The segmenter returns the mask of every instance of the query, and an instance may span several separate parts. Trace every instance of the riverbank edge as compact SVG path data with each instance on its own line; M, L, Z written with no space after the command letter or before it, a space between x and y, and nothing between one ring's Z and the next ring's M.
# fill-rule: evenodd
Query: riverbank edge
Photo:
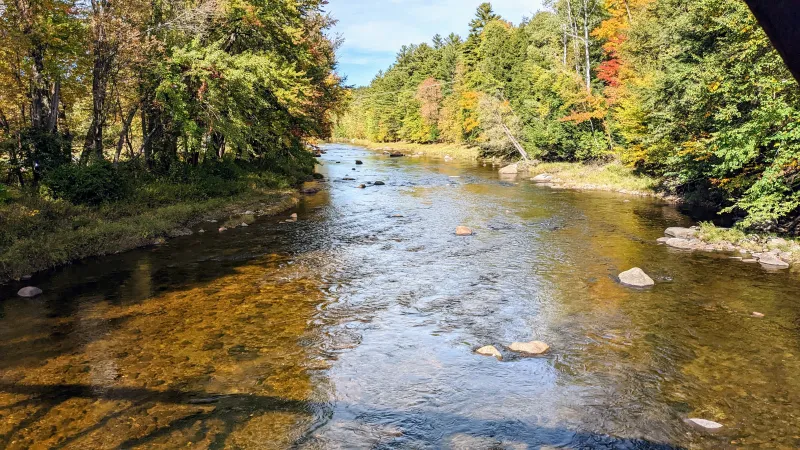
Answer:
M469 160L474 161L482 159L479 148L458 144L420 144L405 142L395 142L381 143L357 139L335 139L330 142L359 146L374 151L383 151L408 153L411 152L410 156L414 155L456 159L461 160Z
M102 221L77 229L62 230L32 239L23 239L16 242L0 257L0 285L40 272L67 265L88 258L120 253L136 249L165 243L169 239L195 233L190 229L205 222L216 221L219 225L210 223L209 232L217 232L220 226L233 227L241 224L254 222L256 216L275 216L294 207L300 202L300 189L282 190L262 190L252 189L234 197L222 197L201 201L179 203L149 210L142 213L112 221Z

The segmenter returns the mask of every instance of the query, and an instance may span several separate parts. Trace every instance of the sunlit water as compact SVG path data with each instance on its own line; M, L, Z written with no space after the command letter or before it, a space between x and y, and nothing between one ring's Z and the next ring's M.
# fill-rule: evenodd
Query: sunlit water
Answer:
M539 187L526 180L500 180L493 170L473 164L409 158L393 159L350 146L330 146L319 169L329 180L323 192L306 198L297 210L219 235L216 231L168 241L166 245L81 263L31 280L46 293L35 300L14 297L18 284L2 287L0 307L0 448L299 448L462 448L466 449L611 448L797 448L800 444L800 280L797 273L768 271L718 255L681 253L655 244L667 226L691 224L672 207L652 200ZM507 351L503 361L473 353L478 346L536 339L548 342L553 350L544 358L520 358ZM642 267L658 281L652 290L634 290L619 285L614 276L634 266ZM710 419L726 425L721 432L710 436L683 423L689 416ZM472 226L475 237L455 237L456 225ZM358 184L378 180L387 185L357 189ZM291 212L299 213L298 223L282 223ZM749 317L754 310L767 314L763 320Z

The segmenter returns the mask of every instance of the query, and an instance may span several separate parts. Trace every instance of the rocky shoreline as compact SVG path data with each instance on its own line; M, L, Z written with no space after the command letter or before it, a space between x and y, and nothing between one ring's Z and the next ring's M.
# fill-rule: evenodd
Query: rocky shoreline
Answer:
M675 227L665 230L665 236L657 240L659 243L675 249L690 251L721 252L737 253L740 255L730 257L746 263L758 263L768 268L775 269L788 269L798 262L798 257L800 253L800 244L781 238L770 238L760 243L756 238L743 243L736 243L724 240L712 242L706 238L701 227L694 227L688 228Z

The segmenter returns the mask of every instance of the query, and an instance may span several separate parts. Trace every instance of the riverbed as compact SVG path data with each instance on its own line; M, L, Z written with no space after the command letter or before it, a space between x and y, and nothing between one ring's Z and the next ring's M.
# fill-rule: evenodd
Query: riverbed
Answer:
M327 178L323 189L280 217L262 217L254 224L218 233L216 224L201 225L205 232L168 241L165 245L87 261L39 275L28 282L45 290L42 296L26 300L13 295L22 284L0 286L0 448L166 448L317 449L340 448L488 449L503 448L657 449L798 448L800 444L800 286L798 274L744 264L725 254L686 253L656 244L666 227L694 224L674 207L659 200L539 186L526 179L504 178L480 163L421 158L393 158L353 146L329 145L317 170ZM619 284L616 275L639 266L657 282L651 289L632 289ZM512 341L546 341L552 348L544 357L526 358L505 350ZM687 418L705 418L725 425L714 435L685 424ZM492 344L503 350L503 360L476 355L475 348ZM459 224L473 228L474 236L455 236Z

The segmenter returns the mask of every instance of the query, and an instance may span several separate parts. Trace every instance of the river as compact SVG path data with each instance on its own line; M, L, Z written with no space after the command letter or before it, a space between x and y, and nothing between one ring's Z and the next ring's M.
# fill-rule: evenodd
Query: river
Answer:
M91 260L35 276L32 283L46 291L39 299L15 298L19 284L2 287L0 306L0 448L199 448L283 449L372 448L535 449L543 448L656 449L796 448L800 446L800 288L797 273L770 271L717 254L685 253L656 244L666 227L693 223L673 207L652 199L542 187L525 180L502 180L490 166L422 158L392 158L352 146L330 145L317 170L329 179L323 192L305 198L295 210L220 234L213 223L202 226L212 232L174 239L161 246ZM503 361L473 353L478 346L533 340L547 341L552 350L543 358L522 358L505 351ZM620 286L615 275L638 265L657 281L655 288L640 290ZM710 435L683 422L693 416L723 423L721 432ZM473 227L475 236L456 237L457 225ZM358 189L358 184L380 180L387 184ZM297 223L284 222L293 211L300 215Z

